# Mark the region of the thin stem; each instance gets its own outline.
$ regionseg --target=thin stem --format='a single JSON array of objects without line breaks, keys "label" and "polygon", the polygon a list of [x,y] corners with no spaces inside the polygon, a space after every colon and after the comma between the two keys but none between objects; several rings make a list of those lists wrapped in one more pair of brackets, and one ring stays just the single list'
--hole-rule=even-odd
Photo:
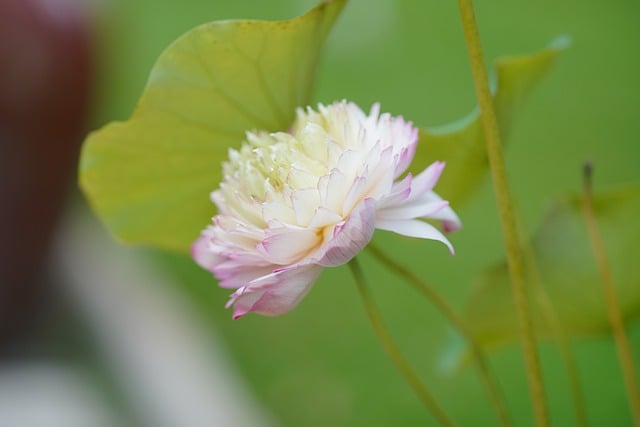
[{"label": "thin stem", "polygon": [[523,261],[518,236],[512,201],[510,197],[500,139],[500,134],[493,106],[475,17],[471,0],[458,0],[464,32],[470,60],[486,143],[494,190],[496,196],[509,269],[510,278],[524,356],[531,398],[537,427],[549,426],[549,419],[545,399],[544,388],[530,310],[528,303]]},{"label": "thin stem", "polygon": [[594,212],[591,181],[592,169],[591,164],[586,164],[584,171],[585,177],[583,199],[583,210],[591,246],[595,257],[601,280],[605,303],[616,346],[631,410],[635,425],[640,427],[640,396],[636,380],[629,342],[626,333],[622,315],[616,294],[611,271],[601,235]]},{"label": "thin stem", "polygon": [[398,263],[380,250],[373,243],[369,243],[368,249],[379,261],[385,265],[392,271],[401,277],[434,304],[434,305],[441,313],[465,338],[468,341],[472,356],[479,369],[481,377],[490,396],[493,404],[499,417],[500,421],[503,426],[511,426],[511,420],[503,396],[497,383],[489,368],[483,351],[479,344],[464,321],[438,292],[423,279],[404,266]]},{"label": "thin stem", "polygon": [[378,310],[374,302],[360,265],[355,257],[349,262],[349,266],[366,310],[368,317],[377,336],[380,342],[390,358],[409,383],[423,403],[440,425],[448,427],[454,426],[453,424],[441,407],[437,403],[426,387],[420,380],[408,362],[400,352],[383,323]]}]

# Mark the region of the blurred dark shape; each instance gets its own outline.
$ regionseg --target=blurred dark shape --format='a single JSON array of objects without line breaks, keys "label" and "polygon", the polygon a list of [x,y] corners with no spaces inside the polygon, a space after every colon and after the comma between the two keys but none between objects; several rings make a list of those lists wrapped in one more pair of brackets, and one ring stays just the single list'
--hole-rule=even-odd
[{"label": "blurred dark shape", "polygon": [[37,328],[39,315],[45,306],[50,279],[46,277],[45,266],[50,242],[75,173],[78,149],[86,127],[92,89],[93,73],[91,50],[92,41],[88,16],[79,9],[76,3],[64,0],[1,0],[0,5],[0,356],[12,355]]}]

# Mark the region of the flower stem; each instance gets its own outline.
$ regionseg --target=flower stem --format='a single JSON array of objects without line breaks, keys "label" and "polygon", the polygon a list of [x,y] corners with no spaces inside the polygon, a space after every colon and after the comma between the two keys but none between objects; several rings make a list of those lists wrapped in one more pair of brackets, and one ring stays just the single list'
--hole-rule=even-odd
[{"label": "flower stem", "polygon": [[512,201],[510,197],[500,139],[500,134],[491,96],[475,17],[471,0],[458,0],[467,47],[486,141],[487,151],[494,189],[496,196],[509,269],[515,307],[517,315],[530,392],[536,423],[540,427],[549,425],[548,411],[546,405],[543,383],[530,310],[528,303],[523,261],[518,236]]},{"label": "flower stem", "polygon": [[390,358],[409,383],[423,403],[441,426],[451,427],[453,424],[441,407],[437,403],[431,394],[420,380],[408,362],[400,352],[383,323],[378,310],[374,302],[360,265],[355,257],[349,262],[349,266],[366,310],[368,317],[377,336],[380,342]]},{"label": "flower stem", "polygon": [[605,303],[616,346],[631,410],[635,426],[640,426],[640,396],[636,380],[629,342],[625,330],[623,319],[613,283],[613,278],[594,211],[591,180],[592,168],[588,162],[584,168],[584,189],[582,206],[592,250],[595,257],[601,280]]},{"label": "flower stem", "polygon": [[480,372],[481,377],[490,396],[500,420],[502,426],[508,426],[512,425],[510,418],[504,399],[497,382],[492,373],[488,365],[483,351],[479,344],[464,321],[447,302],[430,284],[407,268],[386,255],[371,242],[367,247],[370,252],[382,263],[395,273],[401,277],[427,298],[441,313],[465,338],[468,341],[472,356]]}]

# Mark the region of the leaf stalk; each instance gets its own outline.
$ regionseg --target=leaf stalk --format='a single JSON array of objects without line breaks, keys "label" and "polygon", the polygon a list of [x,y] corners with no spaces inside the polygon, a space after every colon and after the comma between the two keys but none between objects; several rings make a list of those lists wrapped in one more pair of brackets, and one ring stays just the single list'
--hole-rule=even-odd
[{"label": "leaf stalk", "polygon": [[534,332],[531,312],[528,301],[523,258],[519,241],[513,206],[508,187],[499,129],[493,105],[475,16],[471,0],[458,0],[459,8],[472,71],[485,138],[487,151],[494,189],[496,196],[509,269],[510,278],[527,373],[530,397],[533,405],[536,426],[545,427],[549,425],[548,409],[546,405],[544,388]]},{"label": "leaf stalk", "polygon": [[425,406],[440,425],[446,427],[453,427],[452,422],[417,375],[406,358],[402,354],[383,323],[378,309],[369,290],[369,287],[366,280],[357,258],[353,258],[348,264],[356,284],[370,322],[381,344],[389,357],[403,375]]},{"label": "leaf stalk", "polygon": [[512,425],[504,398],[497,381],[490,369],[483,350],[466,323],[440,294],[425,280],[418,276],[409,269],[394,260],[378,248],[372,242],[367,247],[373,256],[390,270],[402,278],[431,302],[451,324],[455,328],[461,333],[468,342],[472,357],[478,368],[481,378],[490,397],[502,426],[507,427]]},{"label": "leaf stalk", "polygon": [[584,188],[582,200],[583,212],[588,232],[590,242],[600,276],[604,300],[616,347],[631,411],[635,426],[640,427],[640,395],[636,379],[629,341],[627,337],[618,299],[616,293],[611,270],[604,246],[604,244],[596,218],[593,202],[591,176],[592,178],[592,164],[586,163],[584,169]]}]

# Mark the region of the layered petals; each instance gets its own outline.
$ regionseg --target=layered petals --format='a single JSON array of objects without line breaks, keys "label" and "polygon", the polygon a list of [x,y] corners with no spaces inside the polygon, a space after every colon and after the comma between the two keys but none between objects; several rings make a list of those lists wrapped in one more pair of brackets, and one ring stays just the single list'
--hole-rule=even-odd
[{"label": "layered petals", "polygon": [[310,264],[275,270],[269,274],[253,280],[237,290],[232,296],[226,306],[234,306],[233,318],[237,319],[250,312],[255,312],[262,315],[275,316],[283,314],[291,310],[309,291],[322,270],[321,266]]},{"label": "layered petals", "polygon": [[332,267],[344,264],[349,261],[368,244],[372,237],[375,229],[375,203],[373,199],[365,199],[354,209],[348,219],[342,223],[337,224],[333,229],[328,231],[330,235],[317,253],[312,256],[312,262],[325,267]]},{"label": "layered petals", "polygon": [[227,305],[234,307],[234,319],[251,312],[272,316],[289,312],[307,294],[323,268],[345,264],[358,254],[370,241],[376,228],[408,236],[442,241],[453,254],[453,246],[439,230],[424,220],[441,221],[444,231],[454,231],[460,227],[460,220],[445,200],[432,191],[446,165],[437,161],[415,177],[410,174],[402,177],[413,158],[418,140],[418,129],[402,118],[380,113],[378,104],[374,105],[368,115],[354,104],[343,101],[326,106],[320,104],[317,112],[310,108],[297,111],[297,119],[290,131],[270,134],[263,132],[248,133],[246,141],[239,150],[230,150],[229,159],[223,166],[223,181],[211,197],[219,213],[192,246],[192,255],[197,263],[214,274],[222,287],[235,289]]}]

